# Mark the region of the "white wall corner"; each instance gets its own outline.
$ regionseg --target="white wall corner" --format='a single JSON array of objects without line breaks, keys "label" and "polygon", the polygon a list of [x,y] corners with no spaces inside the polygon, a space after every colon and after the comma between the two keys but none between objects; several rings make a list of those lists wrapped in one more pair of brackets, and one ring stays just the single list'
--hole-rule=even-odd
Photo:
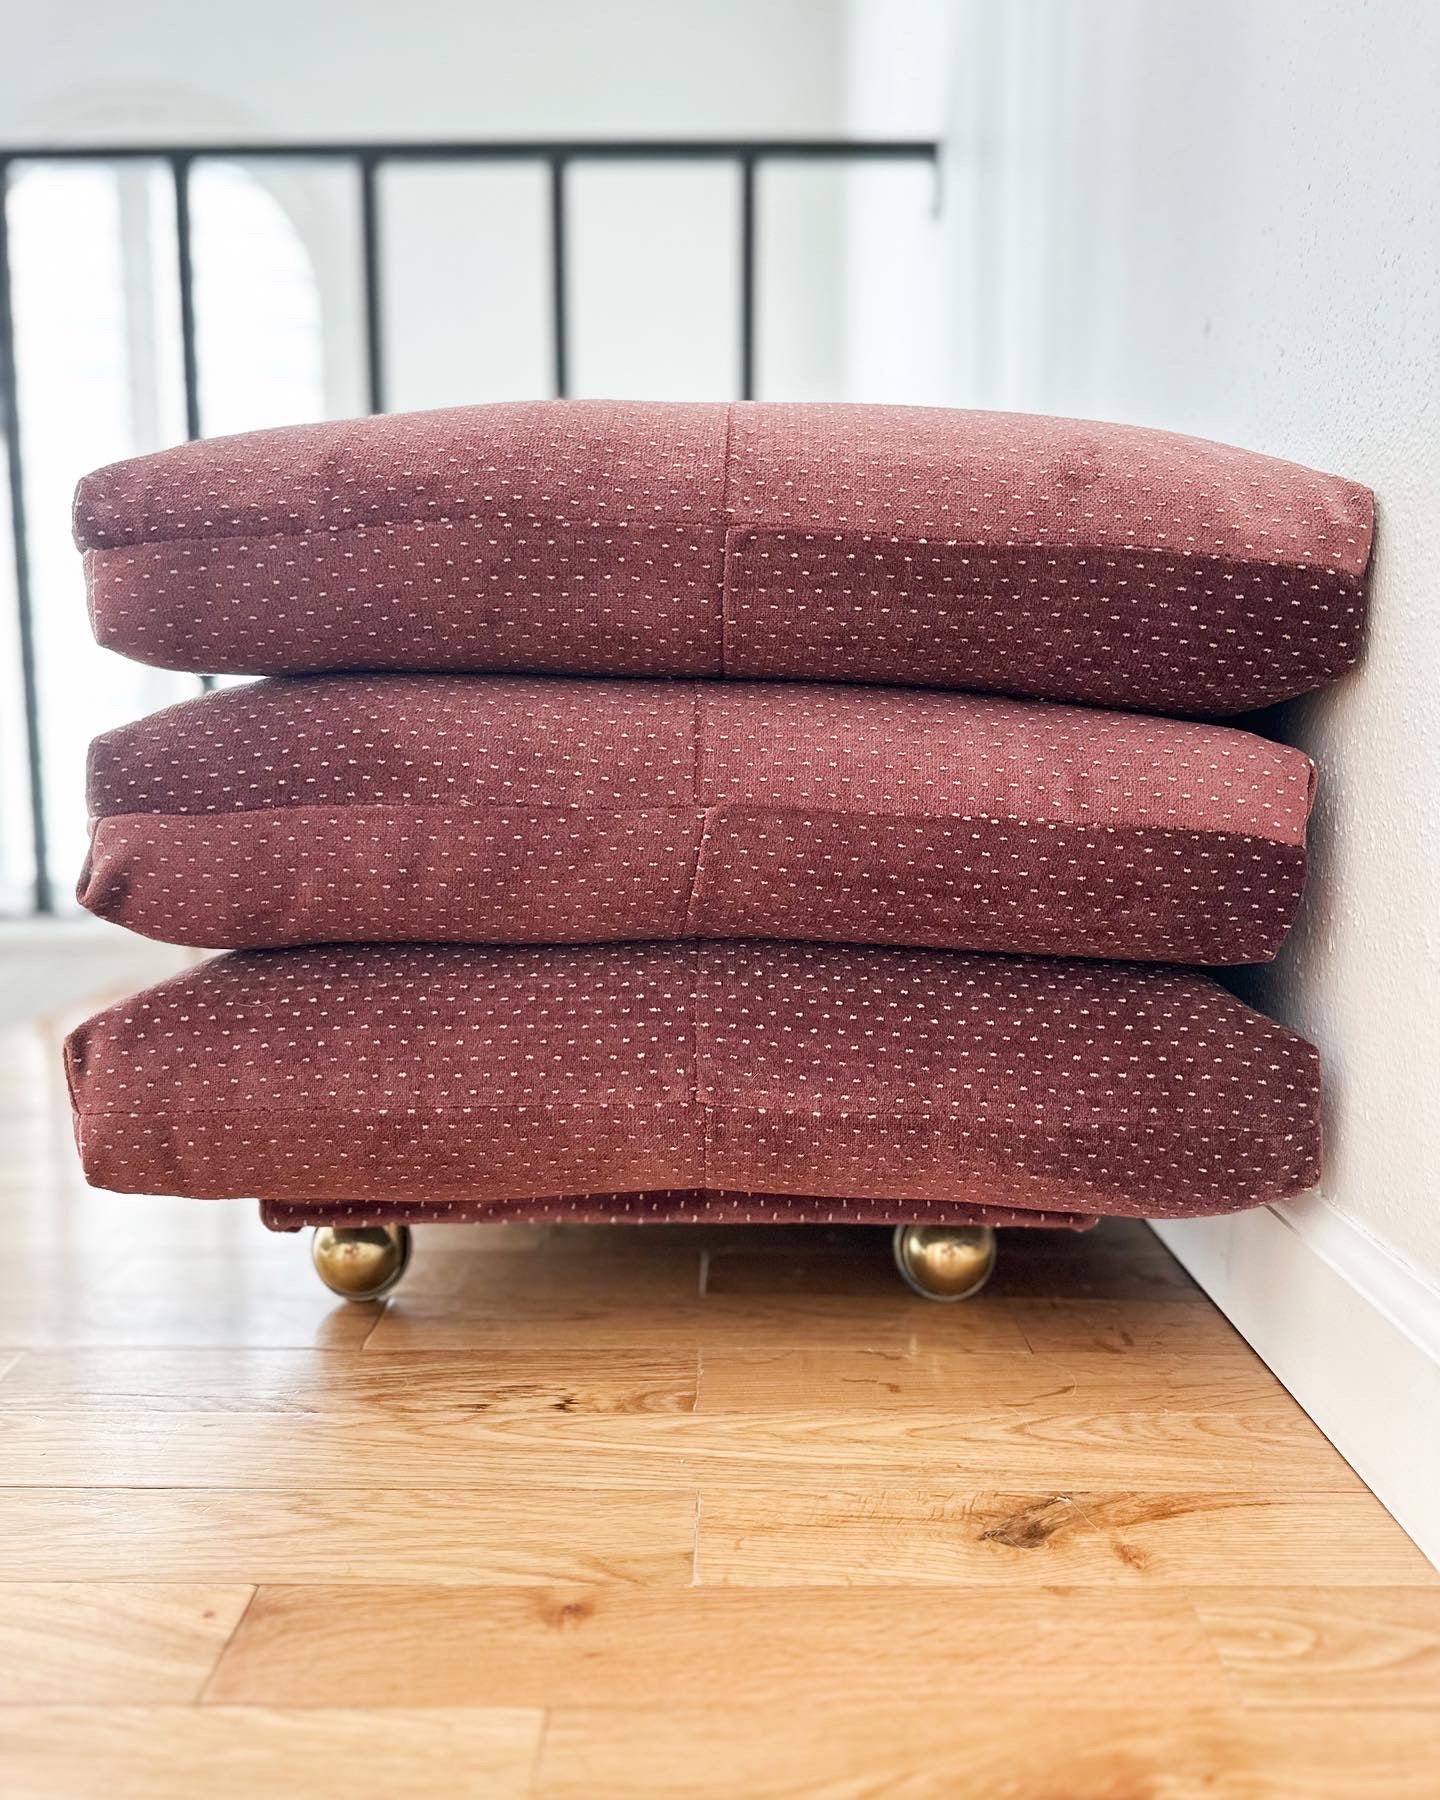
[{"label": "white wall corner", "polygon": [[1433,1563],[1440,1567],[1440,1289],[1314,1195],[1289,1205],[1212,1218],[1152,1223],[1157,1235],[1210,1296]]}]

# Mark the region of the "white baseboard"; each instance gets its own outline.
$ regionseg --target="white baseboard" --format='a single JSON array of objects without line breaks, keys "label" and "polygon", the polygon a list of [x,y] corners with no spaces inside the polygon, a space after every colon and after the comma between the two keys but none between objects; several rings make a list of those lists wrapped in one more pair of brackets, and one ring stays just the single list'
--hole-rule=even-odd
[{"label": "white baseboard", "polygon": [[1432,1562],[1440,1566],[1440,1292],[1316,1196],[1287,1206],[1206,1219],[1154,1222],[1154,1231],[1242,1334]]}]

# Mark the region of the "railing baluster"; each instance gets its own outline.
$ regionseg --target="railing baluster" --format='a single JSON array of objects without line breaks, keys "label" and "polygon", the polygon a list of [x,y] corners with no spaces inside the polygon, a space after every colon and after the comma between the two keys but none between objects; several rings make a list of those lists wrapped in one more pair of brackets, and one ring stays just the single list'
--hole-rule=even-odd
[{"label": "railing baluster", "polygon": [[[184,154],[170,157],[174,204],[179,308],[186,437],[192,442],[201,436],[198,357],[194,290],[194,267],[190,189],[191,159]],[[213,676],[201,673],[199,680],[202,692],[212,691],[216,683]]]},{"label": "railing baluster", "polygon": [[36,913],[47,914],[54,912],[54,895],[50,876],[48,838],[43,774],[38,675],[35,648],[33,603],[26,515],[8,223],[9,161],[0,159],[0,400],[7,465],[25,733],[28,767],[31,832],[34,854],[33,902]]},{"label": "railing baluster", "polygon": [[550,206],[553,382],[555,397],[563,399],[569,395],[567,312],[566,195],[565,190],[566,158],[554,155],[549,161],[550,181],[549,194]]},{"label": "railing baluster", "polygon": [[364,296],[364,322],[368,408],[373,415],[385,411],[383,329],[377,179],[379,159],[375,154],[364,154],[359,161]]},{"label": "railing baluster", "polygon": [[755,399],[756,286],[756,158],[746,155],[740,162],[741,190],[740,225],[740,387],[742,400],[749,401]]},{"label": "railing baluster", "polygon": [[173,189],[186,436],[192,441],[201,435],[198,362],[196,332],[190,190],[191,159],[184,155],[175,155],[170,160]]}]

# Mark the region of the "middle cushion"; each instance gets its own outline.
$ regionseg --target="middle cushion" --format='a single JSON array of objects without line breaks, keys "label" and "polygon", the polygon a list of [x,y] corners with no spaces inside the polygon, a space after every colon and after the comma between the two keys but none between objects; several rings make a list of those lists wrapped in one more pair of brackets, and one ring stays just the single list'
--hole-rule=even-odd
[{"label": "middle cushion", "polygon": [[282,678],[208,694],[97,738],[88,769],[93,841],[78,893],[88,909],[150,936],[201,947],[268,947],[341,940],[566,943],[689,937],[800,939],[1218,964],[1265,960],[1276,952],[1300,899],[1313,768],[1301,752],[1232,728],[1038,703],[896,688],[389,674]]}]

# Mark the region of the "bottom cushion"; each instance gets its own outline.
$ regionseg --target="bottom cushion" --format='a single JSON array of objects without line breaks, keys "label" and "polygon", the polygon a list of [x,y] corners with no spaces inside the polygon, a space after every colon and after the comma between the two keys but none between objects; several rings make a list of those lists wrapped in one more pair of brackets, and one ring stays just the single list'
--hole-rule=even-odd
[{"label": "bottom cushion", "polygon": [[518,1221],[575,1224],[751,1225],[755,1224],[884,1225],[911,1222],[951,1225],[1023,1226],[1084,1231],[1098,1223],[1097,1215],[973,1205],[961,1201],[910,1201],[790,1194],[767,1194],[704,1189],[668,1190],[646,1192],[468,1200],[407,1198],[399,1201],[349,1200],[318,1202],[261,1201],[261,1222],[274,1231],[291,1231],[323,1223],[350,1227],[378,1223],[453,1223]]},{"label": "bottom cushion", "polygon": [[1073,1213],[1169,1216],[1236,1209],[1298,1193],[1319,1176],[1318,1060],[1314,1049],[1199,973],[1162,967],[783,943],[688,943],[574,947],[365,946],[240,953],[217,958],[104,1011],[72,1033],[65,1050],[82,1157],[90,1181],[112,1189],[304,1202],[516,1201],[689,1190],[797,1197],[792,1217],[918,1217],[943,1204]]}]

